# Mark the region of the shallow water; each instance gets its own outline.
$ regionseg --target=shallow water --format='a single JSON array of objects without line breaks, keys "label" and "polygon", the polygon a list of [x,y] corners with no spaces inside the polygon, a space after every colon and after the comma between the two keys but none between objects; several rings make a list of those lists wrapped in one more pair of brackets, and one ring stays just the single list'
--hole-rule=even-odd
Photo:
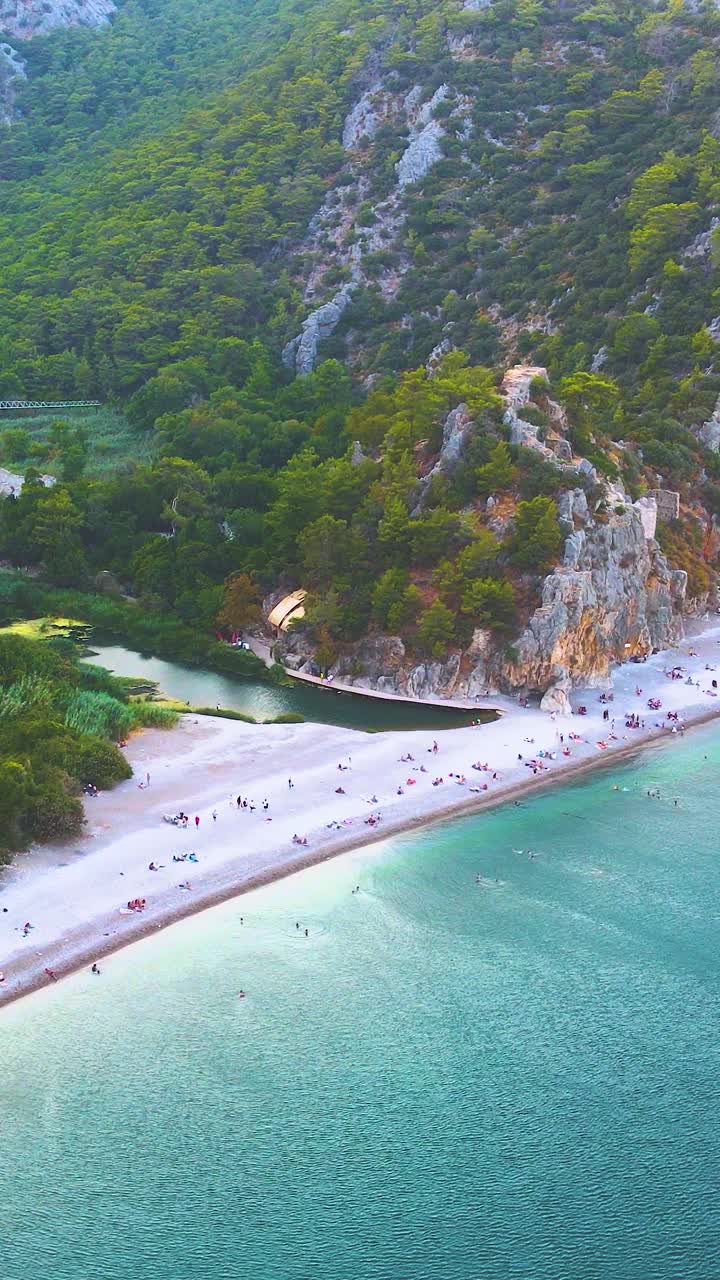
[{"label": "shallow water", "polygon": [[3,1280],[276,1280],[715,1280],[720,1273],[718,1070],[720,1066],[718,934],[720,891],[714,819],[720,733],[714,726],[577,785],[337,859],[196,918],[108,960],[99,979],[85,973],[6,1010],[0,1017],[3,1131],[0,1191]]},{"label": "shallow water", "polygon": [[93,645],[93,656],[89,660],[122,676],[137,676],[156,682],[166,696],[204,707],[220,707],[239,711],[260,721],[288,713],[298,714],[308,721],[368,731],[425,729],[435,731],[466,726],[477,720],[495,720],[495,713],[484,711],[466,711],[423,704],[379,700],[296,683],[289,686],[279,686],[223,675],[210,671],[143,655],[119,646]]}]

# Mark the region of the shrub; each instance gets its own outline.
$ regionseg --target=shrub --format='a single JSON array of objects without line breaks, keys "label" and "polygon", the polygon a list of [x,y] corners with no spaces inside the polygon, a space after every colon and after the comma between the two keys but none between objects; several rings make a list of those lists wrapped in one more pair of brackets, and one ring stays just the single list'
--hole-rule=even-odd
[{"label": "shrub", "polygon": [[92,691],[77,691],[71,698],[65,714],[65,722],[67,726],[83,734],[117,740],[124,738],[129,734],[136,722],[134,713],[131,708],[105,693]]}]

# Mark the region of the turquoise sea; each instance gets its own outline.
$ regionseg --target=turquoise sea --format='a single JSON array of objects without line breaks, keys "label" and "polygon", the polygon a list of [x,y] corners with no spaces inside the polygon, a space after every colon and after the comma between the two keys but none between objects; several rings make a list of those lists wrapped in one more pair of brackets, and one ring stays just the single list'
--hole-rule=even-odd
[{"label": "turquoise sea", "polygon": [[716,830],[720,732],[713,727],[638,758],[634,763],[514,806],[395,840],[314,869],[196,918],[105,962],[100,979],[85,972],[0,1014],[0,1272],[3,1280],[716,1280],[720,1273],[720,852]]}]

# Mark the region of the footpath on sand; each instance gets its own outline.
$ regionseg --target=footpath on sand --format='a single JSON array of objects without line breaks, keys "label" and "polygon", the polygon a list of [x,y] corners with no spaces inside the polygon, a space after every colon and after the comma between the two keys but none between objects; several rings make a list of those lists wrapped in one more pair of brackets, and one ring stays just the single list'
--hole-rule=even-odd
[{"label": "footpath on sand", "polygon": [[[615,670],[613,700],[601,703],[599,690],[575,691],[573,716],[552,718],[536,709],[514,707],[495,723],[444,731],[435,737],[422,730],[371,734],[314,724],[257,726],[216,718],[185,718],[176,731],[147,730],[132,740],[127,751],[136,776],[109,793],[86,800],[87,832],[71,844],[36,849],[17,858],[0,881],[0,1005],[52,981],[182,917],[344,851],[437,820],[507,800],[621,757],[653,739],[672,737],[720,712],[720,625],[712,625],[674,650]],[[186,829],[163,822],[164,815],[189,815]]]}]

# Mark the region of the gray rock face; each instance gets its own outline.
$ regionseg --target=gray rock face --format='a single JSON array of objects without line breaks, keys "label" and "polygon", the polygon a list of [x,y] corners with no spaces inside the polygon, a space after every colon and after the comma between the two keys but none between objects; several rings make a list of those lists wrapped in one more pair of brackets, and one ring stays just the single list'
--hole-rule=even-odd
[{"label": "gray rock face", "polygon": [[644,496],[637,500],[633,505],[638,512],[646,539],[654,539],[656,530],[658,514],[658,509],[656,499],[650,496]]},{"label": "gray rock face", "polygon": [[429,473],[420,480],[416,505],[413,514],[422,510],[427,491],[434,477],[450,474],[455,470],[460,460],[464,445],[475,424],[466,404],[462,403],[447,415],[443,430],[443,440],[440,454],[437,461]]},{"label": "gray rock face", "polygon": [[417,106],[423,89],[416,85],[404,98],[403,107],[410,126],[410,139],[406,149],[395,166],[398,190],[421,180],[442,157],[443,153],[441,143],[445,131],[441,124],[433,118],[434,109],[449,96],[450,91],[448,85],[444,84],[439,87],[428,101],[421,106]]},{"label": "gray rock face", "polygon": [[696,433],[700,441],[709,449],[716,452],[720,449],[720,396],[717,401],[712,415],[710,419],[697,429]]},{"label": "gray rock face", "polygon": [[563,565],[567,568],[578,569],[585,548],[586,538],[584,530],[574,530],[566,540],[563,556]]},{"label": "gray rock face", "polygon": [[572,450],[569,441],[562,439],[556,439],[551,442],[550,448],[555,457],[561,462],[568,463],[572,462]]},{"label": "gray rock face", "polygon": [[344,123],[342,135],[342,144],[345,150],[354,150],[362,138],[372,139],[384,121],[391,115],[394,103],[392,97],[380,83],[375,83],[363,93],[347,115]]},{"label": "gray rock face", "polygon": [[582,458],[577,467],[578,472],[593,483],[597,481],[597,473],[595,468],[587,459]]},{"label": "gray rock face", "polygon": [[26,79],[26,64],[18,52],[10,45],[3,42],[0,46],[0,122],[11,123],[15,116],[15,90],[18,82]]},{"label": "gray rock face", "polygon": [[572,715],[572,708],[569,696],[571,686],[569,679],[563,679],[550,687],[543,696],[540,703],[540,709],[545,712],[562,715]]},{"label": "gray rock face", "polygon": [[504,420],[510,431],[511,444],[522,446],[538,452],[548,460],[555,461],[555,454],[538,439],[538,427],[522,418],[520,410],[529,403],[531,383],[537,378],[547,382],[547,370],[539,366],[517,365],[507,371],[503,380],[502,387],[506,405]]},{"label": "gray rock face", "polygon": [[685,595],[686,577],[670,570],[656,543],[647,540],[640,512],[632,506],[621,514],[570,535],[565,546],[565,564],[544,580],[541,603],[514,647],[517,661],[504,672],[508,683],[544,690],[554,683],[553,672],[562,666],[573,683],[608,679],[609,663],[678,643],[684,632],[679,610]]},{"label": "gray rock face", "polygon": [[[24,484],[24,480],[23,476],[11,472],[0,467],[0,496],[16,496],[20,494]],[[44,475],[40,476],[41,483],[46,487],[50,487],[54,486],[56,482],[55,477],[48,475]]]},{"label": "gray rock face", "polygon": [[419,698],[452,696],[460,666],[460,655],[454,654],[444,663],[436,662],[422,663],[412,668],[407,675],[405,690],[408,696]]},{"label": "gray rock face", "polygon": [[[564,563],[543,581],[542,600],[513,646],[511,658],[498,649],[490,633],[478,628],[464,654],[452,654],[443,662],[428,661],[409,666],[403,641],[398,637],[372,636],[360,642],[337,666],[334,674],[368,687],[423,698],[474,698],[497,691],[526,690],[543,692],[542,709],[564,714],[569,710],[569,690],[579,684],[609,687],[611,663],[677,644],[682,637],[687,578],[683,571],[671,571],[657,544],[646,537],[640,512],[634,505],[600,523],[588,518],[582,528],[574,528],[566,541]],[[291,651],[303,646],[297,637],[282,640]],[[577,498],[577,519],[582,519],[583,503]]]},{"label": "gray rock face", "polygon": [[319,344],[333,333],[350,301],[354,287],[352,282],[337,292],[331,300],[315,310],[303,321],[301,333],[289,342],[282,351],[282,361],[287,368],[294,369],[298,375],[307,374],[313,371],[317,358]]},{"label": "gray rock face", "polygon": [[442,157],[441,140],[445,133],[438,121],[431,120],[412,140],[396,165],[397,182],[400,189],[421,180]]},{"label": "gray rock face", "polygon": [[116,10],[114,0],[0,0],[0,32],[4,33],[19,39],[28,39],[40,34],[45,34],[59,27],[82,25],[94,27],[103,25]]},{"label": "gray rock face", "polygon": [[560,522],[571,530],[575,528],[575,521],[579,521],[583,525],[587,524],[590,519],[590,514],[586,494],[582,488],[564,491],[560,494],[558,500],[558,513]]},{"label": "gray rock face", "polygon": [[686,258],[698,258],[709,254],[711,247],[713,233],[720,224],[720,218],[714,217],[711,221],[709,228],[696,236],[684,250],[682,256]]}]

